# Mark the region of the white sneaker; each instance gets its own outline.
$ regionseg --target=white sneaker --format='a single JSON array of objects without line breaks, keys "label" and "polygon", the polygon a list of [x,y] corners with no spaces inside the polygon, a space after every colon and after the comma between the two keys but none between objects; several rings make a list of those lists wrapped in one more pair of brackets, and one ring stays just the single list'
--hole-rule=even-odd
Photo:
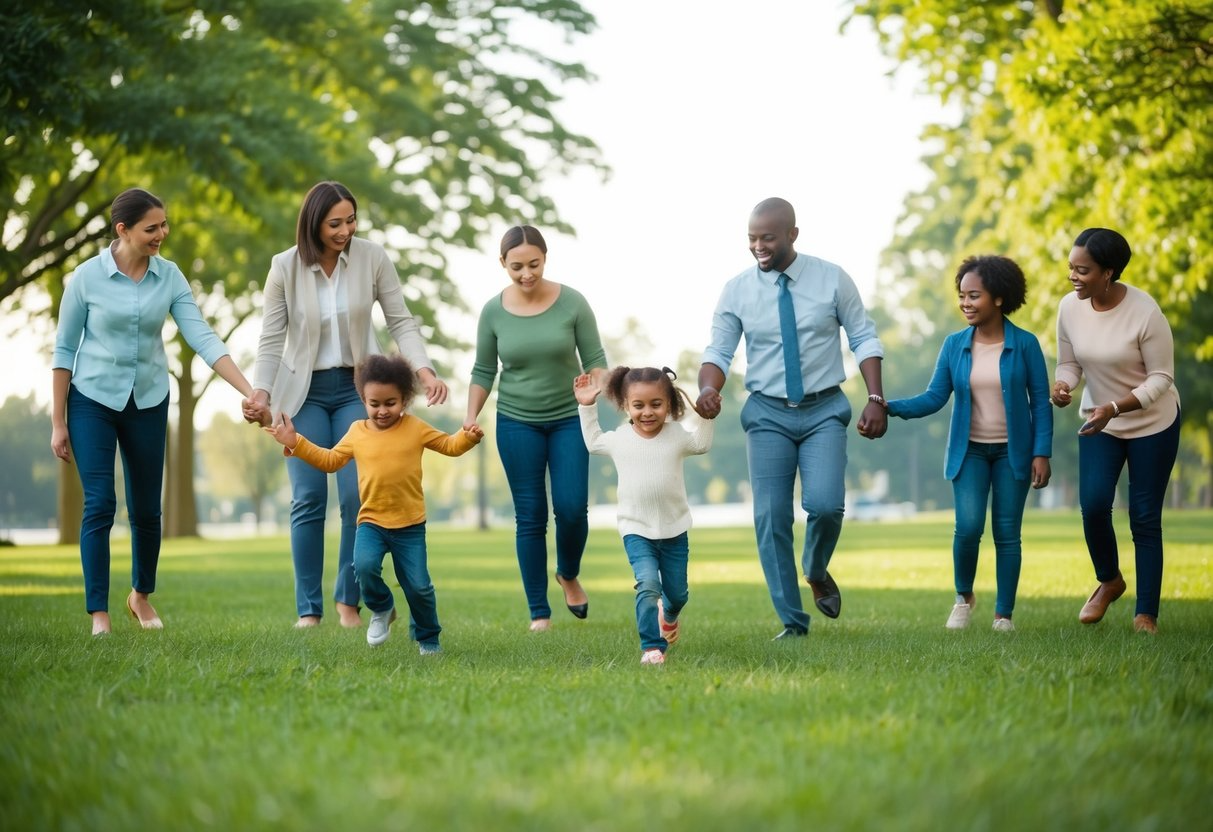
[{"label": "white sneaker", "polygon": [[437,655],[442,652],[441,647],[437,645],[433,645],[419,644],[419,652],[421,656]]},{"label": "white sneaker", "polygon": [[376,646],[386,641],[390,634],[390,624],[396,618],[394,609],[383,612],[372,612],[367,632],[367,641],[369,645]]},{"label": "white sneaker", "polygon": [[946,623],[946,628],[955,630],[967,628],[970,622],[972,607],[966,603],[956,603],[952,609]]},{"label": "white sneaker", "polygon": [[998,618],[993,621],[992,630],[1000,632],[1013,632],[1015,629],[1012,619],[1002,618]]},{"label": "white sneaker", "polygon": [[651,649],[643,652],[640,662],[643,665],[664,665],[664,653],[658,649]]}]

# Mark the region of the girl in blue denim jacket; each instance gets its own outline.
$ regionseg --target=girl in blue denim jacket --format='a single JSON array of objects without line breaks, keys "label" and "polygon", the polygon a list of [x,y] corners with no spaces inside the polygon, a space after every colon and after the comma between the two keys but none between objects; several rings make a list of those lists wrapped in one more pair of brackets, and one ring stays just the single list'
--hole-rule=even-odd
[{"label": "girl in blue denim jacket", "polygon": [[998,255],[966,258],[955,274],[960,309],[969,326],[945,338],[928,390],[914,397],[888,401],[889,415],[910,419],[934,414],[955,394],[944,473],[953,483],[956,520],[953,548],[956,600],[945,626],[950,629],[967,628],[975,602],[973,587],[987,507],[990,503],[995,544],[997,589],[992,629],[1005,632],[1014,630],[1012,618],[1021,564],[1021,525],[1029,486],[1039,489],[1048,485],[1053,427],[1048,374],[1038,338],[1010,322],[1006,317],[1022,306],[1027,294],[1024,272],[1012,260]]}]

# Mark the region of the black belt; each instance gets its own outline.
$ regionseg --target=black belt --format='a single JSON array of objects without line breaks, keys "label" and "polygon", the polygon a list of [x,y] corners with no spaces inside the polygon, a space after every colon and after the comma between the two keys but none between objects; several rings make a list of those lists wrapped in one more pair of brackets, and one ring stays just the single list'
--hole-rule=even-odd
[{"label": "black belt", "polygon": [[761,393],[755,392],[754,394],[772,402],[777,403],[788,408],[797,408],[801,406],[813,404],[825,398],[841,392],[839,384],[804,395],[804,398],[798,401],[792,401],[785,398],[772,397]]}]

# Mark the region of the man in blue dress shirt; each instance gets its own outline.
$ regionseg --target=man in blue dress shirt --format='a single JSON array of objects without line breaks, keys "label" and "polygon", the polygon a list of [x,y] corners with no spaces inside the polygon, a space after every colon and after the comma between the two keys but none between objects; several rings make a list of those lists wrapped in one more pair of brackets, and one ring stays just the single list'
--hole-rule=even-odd
[{"label": "man in blue dress shirt", "polygon": [[834,619],[840,614],[842,595],[827,569],[841,530],[845,495],[846,432],[853,410],[838,386],[845,380],[839,331],[842,327],[870,394],[856,428],[868,439],[880,438],[887,429],[887,406],[882,395],[881,366],[883,349],[853,281],[839,266],[795,251],[798,230],[792,204],[773,197],[758,204],[750,215],[748,239],[756,263],[726,283],[713,316],[711,342],[702,356],[697,409],[711,419],[720,413],[720,392],[742,335],[746,344],[745,385],[750,394],[740,414],[745,429],[758,552],[774,607],[784,627],[777,640],[807,635],[810,619],[803,608],[793,547],[793,494],[796,472],[801,472],[802,506],[808,517],[801,565],[820,612]]}]

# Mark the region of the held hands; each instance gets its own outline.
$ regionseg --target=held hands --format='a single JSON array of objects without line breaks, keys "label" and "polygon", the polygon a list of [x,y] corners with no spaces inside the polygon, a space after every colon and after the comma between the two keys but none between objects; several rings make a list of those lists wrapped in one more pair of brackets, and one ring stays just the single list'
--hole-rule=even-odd
[{"label": "held hands", "polygon": [[479,443],[484,437],[484,433],[480,426],[474,422],[464,426],[462,430],[472,436]]},{"label": "held hands", "polygon": [[271,424],[272,418],[268,403],[268,393],[263,390],[254,390],[250,396],[242,400],[242,416],[247,422],[265,427]]},{"label": "held hands", "polygon": [[589,373],[584,373],[575,377],[573,384],[574,394],[579,404],[586,406],[590,406],[594,404],[601,392]]},{"label": "held hands", "polygon": [[447,385],[428,368],[424,368],[418,371],[418,376],[425,391],[427,406],[446,403],[448,392]]},{"label": "held hands", "polygon": [[715,419],[720,413],[722,400],[718,390],[710,386],[703,388],[693,406],[696,413],[703,419]]},{"label": "held hands", "polygon": [[886,408],[877,402],[869,400],[862,413],[857,425],[857,429],[860,435],[872,440],[880,438],[887,432],[888,420]]},{"label": "held hands", "polygon": [[1032,469],[1031,486],[1035,489],[1040,489],[1047,486],[1051,477],[1051,467],[1049,458],[1038,456],[1033,458],[1031,467]]},{"label": "held hands", "polygon": [[1058,380],[1054,385],[1050,399],[1054,405],[1060,408],[1064,408],[1070,404],[1072,400],[1071,389],[1067,383]]},{"label": "held hands", "polygon": [[289,417],[284,412],[281,417],[281,423],[264,426],[263,429],[288,450],[293,450],[297,444],[299,437]]}]

